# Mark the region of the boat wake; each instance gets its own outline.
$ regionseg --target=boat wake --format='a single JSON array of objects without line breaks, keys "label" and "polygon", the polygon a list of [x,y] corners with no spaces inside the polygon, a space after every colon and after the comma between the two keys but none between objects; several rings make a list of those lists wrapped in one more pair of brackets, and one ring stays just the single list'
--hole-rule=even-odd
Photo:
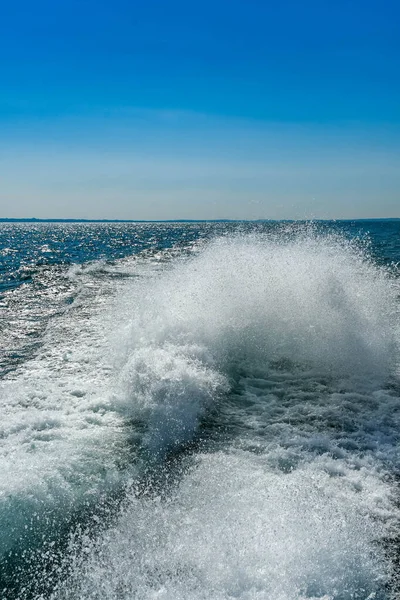
[{"label": "boat wake", "polygon": [[[225,598],[290,600],[391,598],[395,591],[395,543],[398,527],[397,488],[400,391],[398,376],[399,319],[397,282],[369,259],[365,248],[334,235],[290,229],[272,234],[223,237],[166,261],[148,257],[102,267],[100,289],[95,288],[96,268],[86,272],[85,285],[70,307],[49,325],[40,353],[3,384],[3,406],[8,407],[3,425],[4,458],[13,453],[15,466],[6,479],[1,509],[5,526],[1,552],[12,562],[12,553],[27,544],[26,526],[39,530],[47,543],[34,541],[35,553],[28,570],[21,557],[21,582],[29,570],[31,583],[17,597],[88,598]],[[55,522],[64,524],[64,545],[60,545],[60,527],[52,537]],[[43,564],[47,564],[49,587],[39,580]],[[51,514],[49,526],[33,527],[38,514],[40,523]],[[9,527],[10,515],[19,515],[19,521]],[[75,268],[71,277],[82,277]]]}]

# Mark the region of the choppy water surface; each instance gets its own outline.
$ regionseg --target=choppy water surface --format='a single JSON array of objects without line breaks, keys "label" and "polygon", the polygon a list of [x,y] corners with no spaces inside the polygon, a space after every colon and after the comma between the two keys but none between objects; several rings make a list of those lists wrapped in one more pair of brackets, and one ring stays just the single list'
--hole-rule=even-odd
[{"label": "choppy water surface", "polygon": [[0,504],[1,597],[23,599],[221,599],[312,600],[389,599],[398,597],[399,513],[400,328],[399,305],[400,222],[355,222],[314,224],[0,224],[0,337],[1,341]]}]

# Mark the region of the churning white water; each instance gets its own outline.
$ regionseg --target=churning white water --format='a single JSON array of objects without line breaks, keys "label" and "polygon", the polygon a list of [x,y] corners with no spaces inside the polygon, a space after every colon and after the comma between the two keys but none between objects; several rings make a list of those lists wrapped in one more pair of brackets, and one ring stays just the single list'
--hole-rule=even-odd
[{"label": "churning white water", "polygon": [[[2,515],[18,514],[20,522],[8,528],[2,542],[4,554],[38,514],[42,519],[51,505],[54,523],[88,505],[91,515],[74,530],[64,551],[66,570],[53,589],[52,598],[263,599],[271,600],[392,598],[395,545],[385,541],[396,536],[398,517],[395,475],[399,464],[398,443],[400,400],[398,374],[398,289],[387,273],[368,260],[363,249],[341,239],[305,231],[295,234],[222,238],[204,246],[190,257],[177,257],[172,261],[126,261],[111,268],[130,275],[92,289],[89,274],[72,308],[49,326],[41,353],[3,385],[3,405],[9,408],[3,423],[4,457],[14,456],[14,466],[3,485]],[[112,490],[125,490],[121,501],[107,520],[96,508]]]}]

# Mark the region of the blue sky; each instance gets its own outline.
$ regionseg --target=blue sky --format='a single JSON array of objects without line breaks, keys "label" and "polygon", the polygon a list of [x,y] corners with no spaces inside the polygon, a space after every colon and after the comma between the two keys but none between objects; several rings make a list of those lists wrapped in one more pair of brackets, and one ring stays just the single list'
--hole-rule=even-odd
[{"label": "blue sky", "polygon": [[305,218],[400,217],[400,7],[394,0],[275,2],[208,0],[201,2],[142,2],[75,0],[64,2],[24,0],[3,6],[0,22],[0,217],[59,217],[151,219],[188,218]]}]

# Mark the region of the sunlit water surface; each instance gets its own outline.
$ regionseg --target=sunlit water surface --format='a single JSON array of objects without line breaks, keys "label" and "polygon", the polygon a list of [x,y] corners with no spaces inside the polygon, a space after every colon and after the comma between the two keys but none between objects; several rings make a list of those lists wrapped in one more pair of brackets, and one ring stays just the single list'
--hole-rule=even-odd
[{"label": "sunlit water surface", "polygon": [[349,222],[345,223],[91,224],[0,224],[0,403],[0,517],[1,597],[9,599],[144,599],[387,600],[398,597],[400,377],[399,368],[399,304],[400,222]]}]

